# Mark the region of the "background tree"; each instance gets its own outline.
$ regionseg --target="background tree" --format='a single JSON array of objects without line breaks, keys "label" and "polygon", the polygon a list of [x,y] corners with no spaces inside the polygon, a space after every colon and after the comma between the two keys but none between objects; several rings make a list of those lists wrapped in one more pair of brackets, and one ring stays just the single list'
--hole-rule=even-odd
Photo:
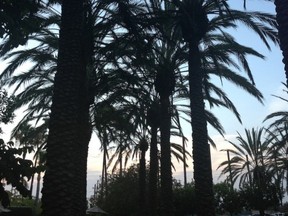
[{"label": "background tree", "polygon": [[263,127],[259,129],[245,130],[246,138],[240,135],[237,137],[238,143],[230,142],[234,149],[229,149],[229,152],[233,154],[230,161],[225,161],[220,164],[218,168],[224,167],[221,174],[229,174],[229,167],[231,167],[231,171],[233,182],[239,179],[239,188],[243,188],[244,193],[246,198],[248,199],[249,194],[254,196],[250,201],[250,208],[257,208],[262,216],[264,215],[264,211],[268,206],[275,205],[279,203],[277,188],[273,181],[273,173],[271,173],[269,169],[270,157],[269,145],[270,143],[265,140],[263,136],[265,131]]},{"label": "background tree", "polygon": [[259,210],[260,216],[264,216],[265,215],[264,210],[271,208],[271,209],[275,209],[277,208],[279,204],[279,200],[277,196],[276,189],[275,185],[271,184],[267,184],[265,191],[256,184],[251,186],[248,185],[250,184],[244,184],[240,189],[240,194],[244,201],[245,199],[245,207],[246,205],[248,209],[255,209]]},{"label": "background tree", "polygon": [[188,214],[192,215],[194,214],[196,209],[195,204],[195,198],[196,200],[195,193],[195,187],[193,182],[191,183],[189,183],[185,186],[184,186],[180,184],[176,182],[178,181],[174,181],[173,184],[173,202],[175,210],[175,216],[190,215]]},{"label": "background tree", "polygon": [[228,184],[225,182],[221,182],[223,183],[218,183],[214,185],[214,192],[216,207],[216,211],[218,214],[222,214],[228,211],[231,216],[234,214],[240,213],[243,209],[244,205],[244,202],[238,191],[230,187],[232,186]]},{"label": "background tree", "polygon": [[[13,119],[15,115],[14,112],[14,97],[9,97],[8,94],[5,90],[1,90],[0,93],[0,105],[1,103],[0,110],[0,123],[4,123],[5,124],[10,123]],[[0,134],[3,132],[1,128],[0,129]]]},{"label": "background tree", "polygon": [[7,185],[11,185],[16,188],[17,192],[18,190],[22,196],[27,197],[27,196],[31,197],[31,192],[26,187],[26,183],[32,176],[35,171],[35,168],[33,168],[33,163],[31,160],[23,159],[22,156],[24,154],[31,153],[32,149],[29,147],[24,147],[16,148],[13,142],[11,141],[5,144],[4,140],[0,138],[0,181],[6,183]]},{"label": "background tree", "polygon": [[42,18],[37,12],[42,9],[46,5],[41,1],[35,0],[31,1],[27,0],[22,1],[12,0],[13,1],[7,0],[3,0],[0,4],[0,38],[8,38],[10,42],[9,43],[9,47],[5,48],[13,48],[19,45],[24,45],[27,41],[29,35],[36,32],[40,29]]}]

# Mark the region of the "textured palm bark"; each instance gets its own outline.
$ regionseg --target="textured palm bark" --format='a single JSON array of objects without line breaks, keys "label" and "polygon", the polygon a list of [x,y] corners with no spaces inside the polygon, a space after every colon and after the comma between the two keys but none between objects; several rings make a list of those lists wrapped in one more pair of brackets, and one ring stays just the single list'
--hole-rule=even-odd
[{"label": "textured palm bark", "polygon": [[160,208],[160,215],[163,216],[172,216],[174,215],[174,211],[172,199],[172,181],[171,158],[171,152],[170,137],[171,119],[170,106],[169,95],[160,96],[161,112],[161,122],[160,126],[161,140],[161,188],[160,195],[161,199]]},{"label": "textured palm bark", "polygon": [[288,32],[288,4],[287,0],[275,0],[274,5],[275,3],[276,11],[276,17],[278,24],[278,30],[280,43],[280,47],[282,51],[283,57],[283,61],[285,69],[286,79],[286,83],[288,87],[288,36],[287,38]]},{"label": "textured palm bark", "polygon": [[210,147],[208,143],[208,138],[207,123],[205,113],[205,107],[202,89],[204,75],[200,67],[200,56],[198,44],[190,42],[189,45],[189,80],[190,96],[190,100],[192,127],[193,150],[194,172],[195,187],[196,201],[196,211],[197,215],[202,216],[214,216],[215,214],[214,202],[212,173],[211,162]]},{"label": "textured palm bark", "polygon": [[150,216],[156,216],[157,214],[157,208],[158,204],[157,199],[157,195],[158,175],[158,166],[159,166],[158,162],[158,158],[157,139],[157,126],[152,126],[151,129],[151,134],[150,153],[150,163],[149,182],[149,202]]},{"label": "textured palm bark", "polygon": [[44,216],[58,216],[85,215],[86,205],[86,177],[87,161],[88,145],[91,135],[88,112],[89,106],[86,97],[87,92],[85,87],[86,83],[85,64],[83,60],[82,38],[83,26],[83,0],[62,0],[62,15],[60,35],[57,72],[55,76],[54,91],[52,102],[47,149],[47,168],[44,179],[42,194],[42,207]]}]

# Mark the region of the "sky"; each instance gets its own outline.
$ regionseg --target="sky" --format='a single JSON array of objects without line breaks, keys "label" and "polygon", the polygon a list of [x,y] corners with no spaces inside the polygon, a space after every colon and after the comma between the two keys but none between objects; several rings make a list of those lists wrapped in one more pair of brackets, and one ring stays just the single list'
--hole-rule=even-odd
[{"label": "sky", "polygon": [[[282,62],[282,55],[279,47],[274,46],[271,42],[271,51],[266,49],[260,39],[243,28],[239,28],[234,35],[237,41],[247,46],[251,46],[266,57],[264,60],[248,57],[256,85],[256,87],[260,90],[264,96],[264,103],[262,104],[250,95],[227,82],[223,82],[223,88],[237,108],[242,120],[242,124],[238,122],[235,116],[229,111],[222,109],[212,109],[213,113],[219,118],[225,130],[225,138],[220,135],[212,128],[208,128],[209,134],[216,144],[217,150],[211,148],[211,152],[213,175],[213,179],[215,183],[223,180],[223,177],[219,179],[220,170],[216,170],[220,163],[227,159],[226,152],[221,152],[220,149],[225,149],[230,147],[226,139],[234,142],[238,132],[242,135],[245,129],[258,128],[264,126],[263,119],[269,114],[276,111],[285,110],[286,104],[272,95],[282,96],[286,96],[282,82],[285,82],[284,66]],[[93,133],[89,147],[87,179],[87,198],[93,194],[93,187],[97,182],[101,174],[102,154],[99,150],[100,142]],[[247,0],[247,10],[256,10],[275,14],[275,8],[272,2],[260,0]],[[182,164],[177,163],[174,159],[174,164],[176,168],[173,172],[173,176],[177,179],[183,182],[183,177]],[[188,124],[184,129],[184,133],[189,139],[187,150],[192,153],[191,136],[191,129]],[[188,162],[188,183],[193,179],[193,164],[191,158]],[[243,2],[240,0],[230,0],[232,8],[243,9]],[[11,130],[11,126],[6,127],[2,127],[5,133],[2,137],[7,141],[9,140],[8,131]],[[4,65],[0,63],[0,71]],[[181,143],[177,140],[171,140],[179,143]]]}]

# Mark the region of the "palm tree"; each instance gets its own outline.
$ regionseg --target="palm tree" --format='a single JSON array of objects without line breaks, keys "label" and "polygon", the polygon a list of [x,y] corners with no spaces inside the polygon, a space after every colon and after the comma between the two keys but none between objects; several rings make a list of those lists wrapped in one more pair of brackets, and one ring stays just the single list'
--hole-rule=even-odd
[{"label": "palm tree", "polygon": [[[32,82],[32,85],[28,88],[25,89],[23,93],[19,95],[19,99],[18,103],[19,107],[30,102],[31,102],[28,113],[21,123],[35,119],[38,121],[44,116],[42,115],[47,115],[50,110],[52,97],[52,88],[54,80],[54,74],[56,67],[56,62],[57,52],[55,56],[55,51],[58,47],[58,41],[57,32],[55,35],[53,30],[50,32],[49,30],[45,31],[44,29],[42,34],[36,36],[32,35],[31,37],[37,39],[35,40],[41,44],[35,49],[31,49],[29,54],[29,51],[23,52],[25,54],[14,52],[15,55],[19,54],[19,58],[15,59],[19,61],[14,61],[15,65],[7,68],[7,73],[3,73],[3,78],[9,77],[12,72],[24,61],[28,58],[32,56],[37,63],[28,73],[22,74],[17,77],[19,79],[10,79],[13,80],[5,83],[9,84],[13,84],[19,82],[17,89],[28,80],[32,78],[30,77],[36,78],[36,82]],[[84,102],[83,107],[81,109],[85,107],[88,108],[89,103]],[[82,195],[82,204],[84,207],[84,198],[87,195]],[[84,183],[84,174],[82,171],[86,169],[81,169],[83,180]],[[82,183],[83,194],[85,194],[84,185]],[[87,101],[91,99],[91,94],[89,94]],[[87,57],[89,55],[91,51],[87,51]],[[102,37],[102,34],[98,34],[99,38]],[[47,47],[47,41],[50,41],[49,45]],[[90,45],[86,47],[93,48]],[[89,61],[89,57],[85,61]],[[99,29],[102,31],[103,27]],[[85,34],[87,36],[91,34]],[[98,23],[94,24],[97,26]],[[101,66],[103,64],[98,64]],[[83,165],[84,167],[85,159]],[[5,47],[5,44],[2,46]],[[83,90],[86,88],[82,88]],[[84,148],[84,152],[86,151]]]},{"label": "palm tree", "polygon": [[238,143],[230,142],[233,148],[228,150],[234,155],[229,161],[225,161],[221,163],[218,167],[219,168],[223,167],[221,174],[225,174],[229,173],[231,168],[231,176],[234,184],[237,179],[240,179],[239,184],[240,188],[246,184],[250,185],[250,187],[258,189],[258,195],[261,201],[259,202],[263,204],[259,206],[260,215],[264,215],[265,205],[265,199],[264,195],[266,190],[268,190],[268,185],[270,185],[272,181],[272,176],[269,170],[270,156],[269,145],[270,143],[266,140],[262,141],[265,128],[255,129],[253,127],[251,131],[246,129],[245,132],[246,137],[242,137],[238,132],[238,138],[237,136]]},{"label": "palm tree", "polygon": [[145,156],[146,152],[148,149],[148,143],[145,137],[143,137],[139,142],[139,146],[141,153],[139,171],[139,215],[147,215],[147,211],[144,210],[147,209],[146,202],[146,161]]},{"label": "palm tree", "polygon": [[151,133],[150,131],[151,136],[150,147],[150,160],[149,181],[149,203],[150,215],[152,216],[156,216],[157,214],[157,210],[158,204],[157,200],[158,176],[159,171],[158,156],[158,149],[157,144],[158,146],[157,136],[158,130],[160,126],[160,120],[161,122],[160,114],[159,101],[155,98],[151,105],[150,105],[149,109],[147,113],[147,122],[150,127]]},{"label": "palm tree", "polygon": [[[208,144],[207,119],[205,115],[205,106],[204,102],[203,87],[205,90],[205,73],[203,69],[205,62],[201,58],[201,54],[200,50],[205,43],[205,38],[209,36],[208,33],[220,28],[224,29],[230,26],[236,26],[235,21],[240,21],[246,23],[253,23],[252,30],[258,33],[267,46],[266,36],[276,42],[276,37],[270,29],[266,29],[259,25],[249,18],[249,15],[244,16],[239,11],[229,10],[226,2],[222,1],[174,1],[178,9],[179,26],[182,32],[182,36],[189,49],[188,65],[189,67],[189,83],[190,99],[192,135],[193,141],[194,174],[195,184],[195,188],[198,204],[196,205],[198,215],[214,215],[212,173],[211,165],[210,148]],[[249,78],[253,82],[251,71],[247,67],[247,63],[245,59],[245,55],[242,55],[242,60],[241,64],[248,74]],[[211,56],[216,70],[216,74],[221,71],[214,57]],[[264,16],[259,14],[258,19],[263,21]],[[221,30],[222,36],[228,35]],[[208,18],[208,13],[215,14]],[[261,56],[254,52],[254,55]],[[220,62],[227,63],[220,59]],[[272,23],[267,22],[269,26]],[[271,25],[275,27],[275,23]]]},{"label": "palm tree", "polygon": [[[288,129],[287,122],[288,112],[284,110],[280,111],[277,111],[268,115],[263,121],[266,122],[272,120],[269,125],[267,129],[268,135],[268,140],[271,144],[271,161],[270,168],[274,173],[276,177],[275,181],[278,183],[279,197],[281,201],[283,197],[281,193],[282,192],[281,188],[282,188],[281,184],[286,178],[286,192],[288,192],[287,182],[288,180],[288,175],[287,148],[288,150],[287,143]],[[288,102],[285,98],[279,96],[275,96],[284,102]],[[287,89],[287,85],[284,83],[285,89]]]},{"label": "palm tree", "polygon": [[231,168],[232,177],[233,181],[233,185],[239,178],[239,184],[241,185],[245,183],[251,184],[253,181],[253,174],[255,169],[259,169],[256,167],[264,166],[268,164],[268,152],[269,154],[268,142],[262,142],[263,137],[263,133],[265,132],[264,128],[257,129],[256,131],[253,127],[252,130],[245,130],[246,137],[242,137],[238,132],[237,140],[239,141],[239,144],[229,141],[229,142],[233,147],[233,149],[226,149],[234,155],[230,160],[225,161],[220,164],[217,169],[224,167],[222,171],[222,175],[229,173],[229,169]]},{"label": "palm tree", "polygon": [[270,144],[269,151],[270,158],[270,163],[268,164],[268,168],[274,178],[274,183],[276,187],[277,191],[278,198],[280,202],[281,206],[283,204],[284,192],[284,182],[286,182],[286,194],[288,190],[287,183],[288,180],[287,175],[288,166],[287,157],[287,142],[286,144],[288,130],[287,123],[283,123],[285,124],[280,127],[275,127],[268,129],[266,129],[268,136],[267,135],[267,140]]},{"label": "palm tree", "polygon": [[45,171],[46,156],[46,152],[42,150],[39,150],[37,153],[36,158],[35,156],[35,161],[37,161],[37,176],[36,193],[34,205],[35,206],[39,203],[40,195],[40,191],[41,177],[41,173]]},{"label": "palm tree", "polygon": [[88,146],[91,134],[89,119],[89,103],[87,97],[86,78],[86,66],[83,60],[84,55],[82,47],[85,11],[84,10],[84,1],[64,1],[62,3],[62,11],[59,44],[57,71],[55,76],[49,130],[49,134],[47,144],[47,169],[44,178],[42,203],[43,211],[43,215],[85,215],[86,203],[86,177]]}]

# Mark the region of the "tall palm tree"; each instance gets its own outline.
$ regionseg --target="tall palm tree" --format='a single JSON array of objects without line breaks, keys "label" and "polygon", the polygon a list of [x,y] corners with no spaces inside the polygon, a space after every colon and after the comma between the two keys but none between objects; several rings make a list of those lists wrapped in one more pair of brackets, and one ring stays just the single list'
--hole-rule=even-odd
[{"label": "tall palm tree", "polygon": [[[188,62],[189,70],[189,82],[190,98],[192,135],[193,139],[194,179],[195,177],[195,188],[197,196],[198,206],[197,213],[201,215],[214,215],[213,200],[212,176],[210,150],[208,145],[207,118],[205,115],[205,111],[203,88],[205,89],[205,74],[203,68],[206,62],[201,59],[201,50],[205,44],[205,38],[209,39],[209,33],[219,28],[236,27],[235,21],[253,24],[252,30],[256,31],[267,46],[266,36],[276,42],[276,37],[273,31],[258,24],[249,18],[252,15],[245,16],[238,11],[230,10],[227,3],[223,1],[188,1],[173,1],[178,8],[178,13],[175,15],[178,19],[178,25],[181,30],[183,39],[187,45],[189,52]],[[247,63],[245,59],[245,55],[240,54],[243,61],[241,63],[244,69],[248,73],[249,79],[253,82],[251,71],[247,67]],[[221,69],[213,56],[211,56],[217,74]],[[257,14],[259,20],[265,20],[263,15]],[[226,38],[225,34],[222,29],[220,34]],[[275,22],[271,25],[275,30]],[[228,63],[220,59],[220,62]],[[272,23],[267,21],[268,26]],[[214,14],[208,17],[209,13]],[[235,56],[239,55],[235,51]],[[258,54],[254,53],[254,55],[259,56]],[[217,39],[214,36],[213,40]],[[269,16],[267,20],[271,19]]]},{"label": "tall palm tree", "polygon": [[36,191],[34,206],[35,206],[39,203],[40,195],[40,191],[41,177],[41,173],[45,171],[46,156],[46,152],[42,150],[39,150],[37,153],[35,160],[36,162],[37,160],[37,168]]},{"label": "tall palm tree", "polygon": [[[40,45],[31,51],[29,56],[29,52],[24,52],[26,56],[19,52],[19,58],[15,59],[20,61],[13,66],[6,69],[7,73],[4,73],[3,78],[9,77],[10,74],[24,61],[28,58],[32,56],[37,63],[28,73],[19,75],[17,79],[12,79],[11,84],[19,82],[17,88],[26,83],[26,80],[29,80],[29,76],[30,77],[36,78],[36,82],[32,82],[32,85],[27,88],[20,94],[18,106],[29,103],[32,99],[31,107],[30,105],[26,120],[29,121],[35,119],[38,121],[43,115],[47,115],[50,110],[52,97],[52,88],[54,80],[54,74],[56,70],[56,65],[57,51],[55,55],[55,51],[58,47],[58,39],[57,34],[52,30],[51,32],[43,30],[42,34],[36,36],[32,35]],[[84,184],[82,184],[82,206],[84,206],[84,199],[86,197],[84,188]],[[86,102],[82,102],[84,107],[78,107],[87,109],[88,105],[87,101],[91,102],[91,91],[89,97]],[[85,169],[81,169],[82,175],[82,182],[84,182],[84,174]],[[91,50],[86,51],[85,55],[88,57],[91,51]],[[99,34],[97,39],[97,43],[101,41],[99,38],[102,34]],[[89,62],[89,57],[88,58],[84,58],[85,61]],[[81,160],[86,168],[85,160]],[[82,90],[86,91],[87,87],[83,88],[81,87]],[[86,43],[92,40],[85,39]],[[86,47],[93,48],[91,44]],[[47,41],[51,41],[47,47]],[[102,28],[98,28],[103,31],[103,25]],[[91,34],[85,34],[86,37]],[[81,64],[85,64],[85,62],[81,62]],[[86,96],[80,98],[84,99]],[[78,122],[80,123],[81,117]],[[86,28],[85,31],[89,31]],[[99,22],[95,24],[96,26]],[[16,51],[16,55],[18,54]],[[90,77],[90,75],[86,77]],[[86,92],[82,94],[86,94]],[[84,148],[84,152],[86,151]]]},{"label": "tall palm tree", "polygon": [[148,149],[148,143],[145,137],[143,137],[139,142],[139,146],[141,153],[140,159],[139,174],[139,215],[147,215],[147,212],[149,212],[144,210],[147,209],[146,196],[146,160],[145,156],[146,152]]},{"label": "tall palm tree", "polygon": [[147,122],[151,129],[150,152],[150,160],[149,181],[149,203],[150,215],[152,216],[156,216],[157,214],[158,200],[157,196],[158,177],[159,170],[158,159],[158,143],[157,136],[158,130],[160,126],[160,119],[161,121],[160,114],[159,101],[155,98],[151,105],[150,106],[147,112]]},{"label": "tall palm tree", "polygon": [[85,16],[84,5],[84,1],[73,0],[67,1],[62,1],[62,11],[59,44],[57,71],[55,75],[51,112],[50,119],[49,134],[47,144],[47,169],[44,177],[44,181],[42,193],[42,199],[43,215],[85,215],[86,203],[86,177],[88,146],[91,134],[89,119],[89,103],[87,97],[88,94],[86,84],[87,80],[85,59],[83,51],[83,35],[84,25],[83,21]]}]

